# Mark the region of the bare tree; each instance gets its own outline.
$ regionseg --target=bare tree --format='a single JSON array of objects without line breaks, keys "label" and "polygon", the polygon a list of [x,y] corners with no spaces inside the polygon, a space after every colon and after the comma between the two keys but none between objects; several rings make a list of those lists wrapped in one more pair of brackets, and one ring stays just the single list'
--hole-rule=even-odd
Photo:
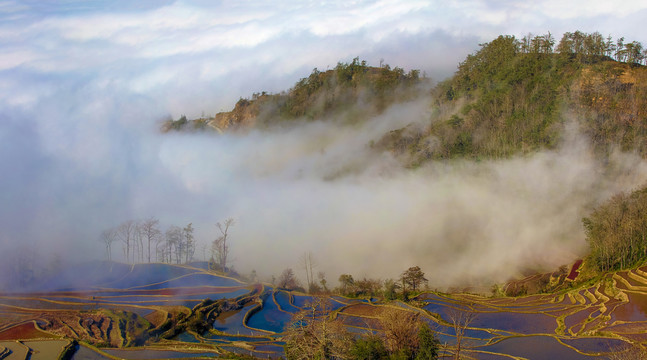
[{"label": "bare tree", "polygon": [[184,244],[185,258],[185,263],[188,263],[192,258],[195,252],[195,244],[193,234],[194,230],[190,222],[183,230],[182,232]]},{"label": "bare tree", "polygon": [[[126,262],[130,262],[131,249],[133,245],[134,241],[136,226],[136,222],[129,220],[122,223],[117,229],[117,234],[123,244],[124,254],[126,258]],[[134,264],[134,254],[132,261]]]},{"label": "bare tree", "polygon": [[470,307],[466,309],[452,309],[448,311],[448,315],[450,322],[454,329],[456,338],[456,343],[455,354],[454,359],[460,359],[460,353],[464,346],[465,348],[464,339],[465,333],[469,326],[476,318],[477,314]]},{"label": "bare tree", "polygon": [[299,283],[294,275],[294,271],[290,268],[288,268],[283,271],[279,277],[277,286],[280,288],[289,289],[289,290],[293,290],[300,287]]},{"label": "bare tree", "polygon": [[355,291],[355,281],[351,274],[341,274],[338,279],[338,280],[341,285],[341,293],[344,295],[349,295],[350,293]]},{"label": "bare tree", "polygon": [[176,226],[171,225],[166,231],[165,234],[165,245],[168,258],[168,262],[171,263],[173,258],[174,249],[175,249],[176,261],[178,264],[181,256],[177,253],[182,249],[180,244],[182,241],[182,229]]},{"label": "bare tree", "polygon": [[228,231],[230,227],[234,225],[234,218],[227,218],[222,225],[219,221],[216,225],[219,230],[221,234],[213,241],[212,246],[212,251],[216,257],[217,261],[223,272],[227,272],[227,260],[229,252],[228,235]]},{"label": "bare tree", "polygon": [[100,241],[103,242],[106,248],[106,254],[108,261],[112,261],[112,251],[111,247],[113,242],[117,240],[117,231],[115,228],[111,228],[105,230],[101,232],[100,237]]},{"label": "bare tree", "polygon": [[159,225],[159,220],[153,217],[152,217],[141,222],[139,228],[141,232],[143,239],[145,239],[147,243],[147,260],[150,264],[151,260],[151,242],[157,243],[161,237],[161,232],[158,227]]},{"label": "bare tree", "polygon": [[309,292],[315,283],[313,273],[313,268],[316,267],[316,263],[313,259],[312,253],[308,252],[307,252],[302,255],[301,260],[302,265],[304,268],[306,275],[307,284]]},{"label": "bare tree", "polygon": [[134,248],[133,261],[136,254],[138,258],[138,262],[143,262],[143,252],[144,248],[143,243],[144,236],[142,227],[142,223],[139,221],[135,221],[135,226],[133,248]]},{"label": "bare tree", "polygon": [[311,359],[344,359],[349,357],[350,347],[353,340],[353,335],[348,332],[341,322],[335,320],[330,316],[331,310],[330,300],[324,297],[314,297],[311,303],[307,304],[303,311],[295,314],[286,329],[286,354],[288,359],[302,360]]},{"label": "bare tree", "polygon": [[317,277],[318,275],[319,282],[322,288],[322,289],[325,293],[329,292],[329,290],[327,286],[327,282],[325,274],[323,271],[319,271]]},{"label": "bare tree", "polygon": [[201,243],[201,247],[200,245],[202,255],[202,259],[203,261],[207,261],[207,252],[208,244],[206,243]]},{"label": "bare tree", "polygon": [[386,347],[392,353],[402,353],[408,351],[414,352],[418,347],[419,314],[405,310],[386,308],[383,312],[379,319]]}]

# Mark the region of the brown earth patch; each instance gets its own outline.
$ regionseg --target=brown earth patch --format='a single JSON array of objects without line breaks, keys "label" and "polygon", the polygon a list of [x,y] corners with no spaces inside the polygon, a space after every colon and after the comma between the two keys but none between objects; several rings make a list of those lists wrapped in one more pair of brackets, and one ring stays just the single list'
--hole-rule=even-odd
[{"label": "brown earth patch", "polygon": [[41,339],[48,338],[55,339],[60,338],[52,334],[44,332],[36,328],[33,322],[27,322],[29,323],[20,324],[0,332],[0,340],[14,340],[37,339]]},{"label": "brown earth patch", "polygon": [[344,314],[358,316],[367,316],[376,317],[383,313],[383,309],[379,307],[366,304],[355,304],[349,306],[341,311]]},{"label": "brown earth patch", "polygon": [[147,320],[155,327],[157,327],[164,323],[169,317],[169,316],[168,312],[159,310],[156,310],[151,313],[143,317]]}]

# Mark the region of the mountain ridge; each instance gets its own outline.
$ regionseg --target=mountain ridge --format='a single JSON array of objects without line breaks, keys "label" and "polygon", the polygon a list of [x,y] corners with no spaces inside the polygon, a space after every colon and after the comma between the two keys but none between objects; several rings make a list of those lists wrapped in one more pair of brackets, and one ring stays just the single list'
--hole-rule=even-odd
[{"label": "mountain ridge", "polygon": [[[499,36],[460,63],[455,75],[426,91],[431,82],[416,69],[405,73],[403,69],[386,65],[372,67],[356,58],[350,63],[338,63],[334,69],[322,72],[315,68],[309,76],[301,79],[289,90],[276,94],[256,93],[249,99],[241,98],[231,111],[219,113],[209,118],[169,120],[162,125],[162,131],[214,129],[219,132],[234,131],[334,118],[347,122],[367,121],[391,105],[426,96],[433,103],[428,126],[413,129],[405,127],[386,133],[375,145],[376,150],[387,151],[404,158],[407,166],[417,166],[430,160],[460,157],[477,159],[488,158],[504,158],[514,155],[555,148],[563,136],[564,124],[575,119],[583,134],[590,139],[596,152],[603,155],[608,153],[613,146],[625,151],[636,151],[644,158],[647,154],[647,71],[643,65],[614,60],[603,50],[594,53],[580,49],[585,55],[567,47],[574,34],[567,33],[554,51],[538,45],[533,51],[527,38],[519,40],[512,36]],[[584,38],[595,38],[596,34],[577,33]]]}]

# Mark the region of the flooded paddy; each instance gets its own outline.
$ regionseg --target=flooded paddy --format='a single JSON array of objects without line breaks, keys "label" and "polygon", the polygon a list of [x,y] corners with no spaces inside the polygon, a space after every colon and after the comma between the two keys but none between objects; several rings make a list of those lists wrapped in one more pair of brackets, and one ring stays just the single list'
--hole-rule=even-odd
[{"label": "flooded paddy", "polygon": [[291,296],[288,292],[280,290],[282,291],[277,291],[273,293],[274,298],[276,302],[279,306],[281,310],[288,312],[293,313],[300,311],[301,310],[292,304]]},{"label": "flooded paddy", "polygon": [[111,358],[83,345],[77,347],[75,352],[72,356],[70,360],[111,360]]},{"label": "flooded paddy", "polygon": [[237,335],[263,335],[263,331],[256,331],[245,326],[244,321],[249,311],[260,305],[251,303],[238,310],[234,310],[222,313],[218,316],[213,324],[213,329],[230,334]]},{"label": "flooded paddy", "polygon": [[201,351],[197,352],[153,349],[142,348],[138,349],[106,349],[104,350],[107,354],[125,359],[134,360],[159,359],[199,358],[210,357],[216,357],[220,354],[217,352],[205,352]]},{"label": "flooded paddy", "polygon": [[513,337],[505,339],[495,344],[477,348],[480,350],[509,355],[536,360],[552,360],[556,359],[567,360],[589,360],[603,357],[584,355],[563,345],[553,337],[549,336],[525,336],[523,337]]},{"label": "flooded paddy", "polygon": [[523,334],[554,334],[557,327],[557,323],[555,318],[539,313],[524,313],[498,312],[496,313],[478,313],[474,320],[470,325],[477,328],[494,329]]},{"label": "flooded paddy", "polygon": [[647,294],[627,292],[628,302],[617,307],[613,312],[613,320],[628,321],[636,322],[639,321],[647,321]]},{"label": "flooded paddy", "polygon": [[11,351],[11,356],[13,356],[13,359],[27,359],[28,354],[29,352],[29,348],[17,341],[0,341],[0,347],[5,348]]},{"label": "flooded paddy", "polygon": [[589,354],[604,353],[611,352],[617,349],[622,348],[628,344],[626,342],[618,339],[608,338],[590,338],[582,337],[584,338],[560,339],[560,341],[567,345],[569,345],[576,348],[582,352]]},{"label": "flooded paddy", "polygon": [[30,360],[58,360],[58,355],[63,351],[64,347],[68,345],[71,342],[67,340],[47,340],[45,341],[22,341],[23,344],[31,349],[31,353]]},{"label": "flooded paddy", "polygon": [[[258,284],[247,284],[197,268],[159,264],[147,266],[109,266],[105,263],[98,266],[109,273],[93,272],[98,282],[86,287],[69,288],[59,291],[1,294],[0,309],[4,321],[0,323],[0,346],[13,348],[21,354],[32,346],[40,352],[60,352],[66,341],[60,337],[81,337],[87,341],[109,342],[112,348],[95,349],[81,345],[73,359],[104,359],[113,356],[129,359],[184,358],[216,355],[219,351],[273,358],[284,356],[281,338],[284,330],[294,314],[309,307],[318,298]],[[396,308],[415,313],[435,331],[440,341],[450,349],[456,342],[456,329],[452,321],[459,314],[470,314],[471,319],[464,333],[463,344],[465,352],[478,359],[508,359],[512,356],[533,359],[593,359],[628,344],[647,344],[647,294],[644,274],[635,271],[609,275],[609,280],[589,288],[576,288],[553,294],[495,298],[466,294],[423,293],[416,298],[417,302],[380,302],[370,299],[355,299],[338,296],[326,296],[327,306],[334,318],[356,334],[381,333],[380,317],[384,310]],[[242,297],[247,297],[242,308],[216,313],[211,330],[200,334],[184,331],[172,338],[174,349],[158,348],[115,348],[126,343],[120,332],[129,320],[132,326],[158,326],[179,313],[187,314],[205,299],[226,299],[229,307]],[[70,285],[70,279],[63,278],[56,286]],[[38,320],[45,332],[35,326],[33,320]],[[151,318],[155,325],[150,325],[144,318]],[[48,328],[58,329],[54,334]]]},{"label": "flooded paddy", "polygon": [[263,299],[263,305],[261,309],[251,314],[247,320],[247,326],[251,328],[264,330],[279,333],[283,331],[292,318],[292,314],[281,310],[274,299],[273,294],[268,294]]}]

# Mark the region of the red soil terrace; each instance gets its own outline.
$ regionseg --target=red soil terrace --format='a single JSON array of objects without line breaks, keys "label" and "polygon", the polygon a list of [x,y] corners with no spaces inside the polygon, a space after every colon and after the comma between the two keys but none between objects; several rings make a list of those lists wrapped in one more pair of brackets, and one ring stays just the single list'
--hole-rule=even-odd
[{"label": "red soil terrace", "polygon": [[581,260],[578,260],[574,263],[568,276],[567,275],[567,279],[572,281],[576,279],[579,274],[579,269],[580,267],[583,262],[583,260],[579,259]]}]

